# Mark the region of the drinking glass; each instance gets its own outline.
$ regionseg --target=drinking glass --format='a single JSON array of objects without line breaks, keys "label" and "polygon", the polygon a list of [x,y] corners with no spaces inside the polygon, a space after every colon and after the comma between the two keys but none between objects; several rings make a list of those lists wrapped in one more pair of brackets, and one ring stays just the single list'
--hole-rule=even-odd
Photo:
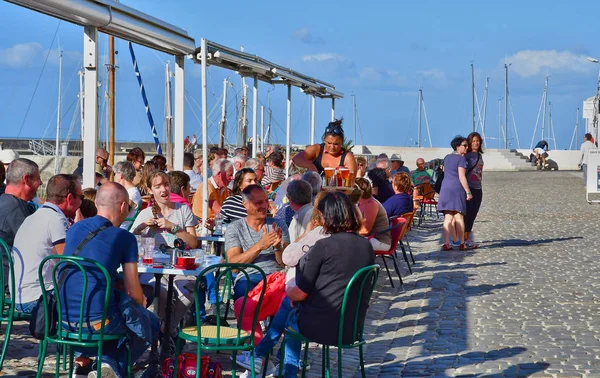
[{"label": "drinking glass", "polygon": [[143,237],[142,240],[142,244],[144,251],[143,259],[143,263],[147,264],[151,264],[153,260],[155,241],[153,237]]},{"label": "drinking glass", "polygon": [[349,177],[350,170],[348,168],[344,167],[339,167],[338,169],[340,180],[339,178],[338,186],[347,186],[347,182]]},{"label": "drinking glass", "polygon": [[326,186],[330,186],[331,185],[331,181],[333,177],[335,170],[335,168],[334,168],[326,167],[328,168],[324,168],[324,172],[326,181]]},{"label": "drinking glass", "polygon": [[143,257],[144,253],[144,249],[142,243],[142,239],[141,235],[135,235],[138,251],[138,260],[141,260]]}]

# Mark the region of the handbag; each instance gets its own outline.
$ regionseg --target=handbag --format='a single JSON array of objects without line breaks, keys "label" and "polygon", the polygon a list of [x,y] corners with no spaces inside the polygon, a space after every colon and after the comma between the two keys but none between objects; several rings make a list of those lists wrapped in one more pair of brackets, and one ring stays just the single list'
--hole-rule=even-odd
[{"label": "handbag", "polygon": [[[29,325],[30,334],[35,338],[42,341],[45,337],[45,323],[48,322],[48,336],[55,336],[57,333],[57,327],[58,317],[56,292],[52,291],[47,291],[46,293],[48,308],[48,318],[47,320],[44,308],[44,299],[43,294],[39,297],[31,313],[31,319]],[[83,248],[99,233],[109,227],[106,223],[94,231],[89,232],[87,236],[80,243],[74,251],[72,256],[76,256],[79,255]],[[64,282],[67,276],[67,271],[63,268],[61,271],[57,285],[59,289]]]},{"label": "handbag", "polygon": [[178,358],[178,363],[179,371],[175,375],[174,366],[174,358],[170,357],[165,360],[162,365],[162,378],[222,378],[222,368],[220,363],[212,360],[210,356],[201,356],[201,373],[198,375],[196,371],[197,357],[195,354],[187,353],[181,353]]}]

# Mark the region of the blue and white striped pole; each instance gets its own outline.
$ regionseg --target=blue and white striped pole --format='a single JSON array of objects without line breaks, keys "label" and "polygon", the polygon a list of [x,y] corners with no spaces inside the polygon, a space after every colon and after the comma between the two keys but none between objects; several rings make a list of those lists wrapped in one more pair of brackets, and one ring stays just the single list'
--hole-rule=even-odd
[{"label": "blue and white striped pole", "polygon": [[137,79],[139,84],[142,97],[146,111],[152,134],[155,142],[157,153],[158,155],[162,155],[162,149],[159,141],[158,136],[153,119],[148,102],[144,86],[142,80],[141,74],[139,71],[132,44],[131,42],[128,42],[129,50],[131,55],[132,61]]}]

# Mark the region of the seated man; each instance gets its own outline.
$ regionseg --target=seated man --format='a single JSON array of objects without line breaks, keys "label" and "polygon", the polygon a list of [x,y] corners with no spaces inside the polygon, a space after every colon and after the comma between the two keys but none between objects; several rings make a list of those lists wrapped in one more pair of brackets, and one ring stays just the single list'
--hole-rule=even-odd
[{"label": "seated man", "polygon": [[200,186],[196,192],[193,199],[193,212],[195,216],[205,221],[208,219],[214,219],[215,214],[219,214],[222,205],[226,198],[231,194],[228,186],[233,177],[233,166],[231,162],[225,159],[218,159],[213,162],[212,167],[213,175],[208,180],[208,214],[203,214],[203,200],[202,187]]},{"label": "seated man", "polygon": [[410,171],[408,167],[404,166],[404,162],[401,157],[401,156],[396,154],[392,154],[391,159],[390,157],[392,171],[391,172],[391,176],[395,175],[396,173],[405,172],[410,174]]},{"label": "seated man", "polygon": [[[247,217],[238,219],[229,224],[225,234],[225,251],[229,263],[249,263],[254,264],[261,268],[267,275],[282,269],[282,251],[290,242],[287,226],[282,222],[273,218],[266,218],[269,207],[267,192],[260,185],[250,185],[241,192],[243,204],[247,211]],[[234,286],[234,300],[244,295],[247,287],[254,288],[261,280],[261,274],[250,274],[249,283],[239,275],[236,278]]]},{"label": "seated man", "polygon": [[[158,335],[159,327],[158,318],[144,307],[146,303],[138,277],[137,265],[138,261],[137,244],[134,235],[118,227],[127,216],[129,211],[127,190],[119,184],[109,182],[102,185],[97,194],[96,201],[98,215],[81,221],[73,225],[67,233],[66,244],[63,252],[65,256],[73,255],[80,246],[81,242],[91,233],[96,232],[102,227],[106,227],[81,248],[78,256],[92,259],[103,265],[111,276],[113,292],[108,307],[105,329],[106,334],[127,332],[129,342],[120,342],[117,347],[103,349],[102,377],[117,377],[126,375],[127,347],[128,343],[131,354],[132,363],[136,361]],[[69,290],[60,290],[59,294],[65,304],[63,311],[63,328],[74,329],[82,325],[87,332],[97,332],[99,321],[102,315],[106,283],[103,275],[88,276],[88,302],[84,307],[85,324],[81,325],[76,324],[79,314],[83,283],[83,277],[78,270],[68,275],[62,287]],[[119,280],[117,270],[122,264],[123,270],[123,281]],[[87,350],[78,350],[78,352],[89,354],[94,352]]]},{"label": "seated man", "polygon": [[197,173],[193,170],[195,163],[195,159],[194,154],[188,152],[184,153],[183,166],[184,170],[182,171],[189,176],[190,180],[191,189],[194,191],[198,190],[199,185],[202,183],[203,179],[201,175],[201,172]]},{"label": "seated man", "polygon": [[[414,186],[413,195],[413,199],[424,194],[422,189],[424,184],[429,184],[431,180],[432,176],[432,172],[426,168],[424,158],[417,158],[416,163],[417,169],[411,172],[410,175]],[[415,205],[418,206],[417,199]]]},{"label": "seated man", "polygon": [[312,209],[312,187],[307,181],[301,180],[295,180],[290,183],[287,188],[287,195],[289,199],[290,208],[295,212],[289,227],[289,234],[291,242],[295,242],[300,236],[304,234],[311,219]]},{"label": "seated man", "polygon": [[[15,298],[17,311],[31,313],[38,299],[42,295],[38,274],[39,265],[43,258],[55,254],[62,254],[64,249],[66,234],[69,227],[69,218],[73,219],[80,206],[83,198],[81,186],[78,181],[77,176],[73,175],[59,174],[49,179],[46,190],[46,202],[35,213],[27,217],[17,232],[12,252],[13,252],[14,269],[16,288]],[[52,290],[51,271],[47,269],[44,273],[44,285],[47,290]]]}]

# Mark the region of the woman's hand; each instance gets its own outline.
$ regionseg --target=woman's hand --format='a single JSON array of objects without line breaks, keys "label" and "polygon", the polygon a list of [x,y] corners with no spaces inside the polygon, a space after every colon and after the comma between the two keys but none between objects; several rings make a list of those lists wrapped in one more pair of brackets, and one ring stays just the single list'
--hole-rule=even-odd
[{"label": "woman's hand", "polygon": [[471,193],[472,192],[467,192],[467,193],[466,197],[467,201],[471,200],[473,197]]},{"label": "woman's hand", "polygon": [[174,224],[166,219],[167,218],[160,218],[155,220],[156,225],[160,228],[163,229],[171,230],[174,226]]}]

